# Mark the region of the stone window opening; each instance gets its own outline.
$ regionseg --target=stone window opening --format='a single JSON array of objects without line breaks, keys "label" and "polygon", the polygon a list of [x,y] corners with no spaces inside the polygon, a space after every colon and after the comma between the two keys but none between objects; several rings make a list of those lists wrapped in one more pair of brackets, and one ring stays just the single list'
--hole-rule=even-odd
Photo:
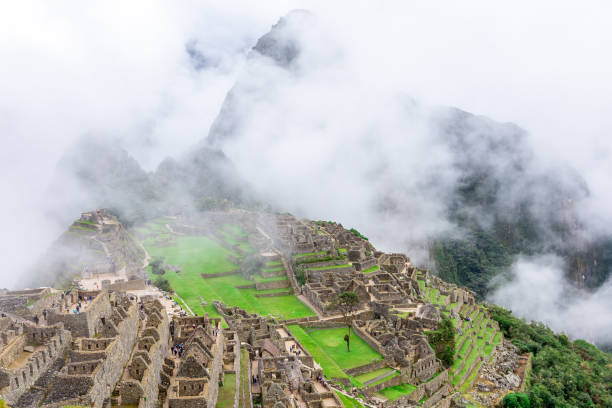
[{"label": "stone window opening", "polygon": [[91,344],[88,344],[88,349],[91,350]]},{"label": "stone window opening", "polygon": [[22,374],[24,382],[25,385],[26,380],[27,376],[26,378],[26,372],[24,371],[23,370]]}]

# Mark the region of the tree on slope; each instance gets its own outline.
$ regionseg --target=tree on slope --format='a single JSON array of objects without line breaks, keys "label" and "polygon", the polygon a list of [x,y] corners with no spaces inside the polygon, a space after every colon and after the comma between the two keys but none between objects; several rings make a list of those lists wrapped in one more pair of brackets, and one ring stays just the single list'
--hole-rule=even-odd
[{"label": "tree on slope", "polygon": [[357,308],[359,303],[359,299],[357,294],[353,292],[341,292],[336,298],[332,304],[332,308],[337,309],[340,311],[348,328],[348,334],[343,338],[347,344],[347,351],[350,352],[350,338],[353,315]]}]

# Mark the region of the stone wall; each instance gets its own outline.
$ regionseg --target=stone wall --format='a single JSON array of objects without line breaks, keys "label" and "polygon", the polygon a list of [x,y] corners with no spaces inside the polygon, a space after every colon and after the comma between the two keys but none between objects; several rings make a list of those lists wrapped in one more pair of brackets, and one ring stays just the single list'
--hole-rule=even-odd
[{"label": "stone wall", "polygon": [[335,274],[348,273],[355,272],[355,268],[351,265],[346,267],[329,269],[317,270],[313,270],[309,268],[306,268],[309,278],[311,274],[313,274],[328,272],[334,272]]},{"label": "stone wall", "polygon": [[70,343],[72,338],[70,332],[61,329],[60,324],[55,335],[45,341],[43,348],[33,353],[21,367],[12,370],[0,369],[0,382],[7,386],[1,397],[9,404],[14,404],[18,399],[42,374],[46,372],[56,359],[63,358],[64,351]]},{"label": "stone wall", "polygon": [[0,355],[0,367],[7,367],[11,365],[23,351],[26,339],[26,335],[20,335],[12,338],[9,343],[2,351]]},{"label": "stone wall", "polygon": [[259,290],[276,289],[280,289],[289,287],[289,281],[285,280],[281,280],[279,281],[274,281],[262,282],[256,283],[256,289]]},{"label": "stone wall", "polygon": [[467,379],[472,373],[472,372],[476,367],[482,360],[482,358],[479,354],[474,360],[466,372],[461,379],[458,384],[459,388]]},{"label": "stone wall", "polygon": [[223,355],[225,340],[224,334],[222,330],[220,330],[218,335],[216,344],[213,345],[212,351],[213,357],[212,368],[209,372],[211,379],[208,386],[207,395],[207,403],[209,407],[214,407],[216,404],[218,396],[218,381],[221,376],[223,368]]},{"label": "stone wall", "polygon": [[347,264],[347,260],[341,259],[339,260],[331,260],[315,262],[306,262],[302,263],[296,262],[299,266],[303,267],[306,269],[323,267],[341,265]]},{"label": "stone wall", "polygon": [[432,407],[438,403],[443,398],[447,397],[450,393],[450,389],[449,389],[448,385],[445,384],[434,394],[425,401],[422,405],[423,408],[428,408]]},{"label": "stone wall", "polygon": [[360,375],[368,372],[373,371],[384,368],[386,364],[384,360],[377,360],[370,363],[360,366],[345,370],[344,371],[347,375],[354,376]]},{"label": "stone wall", "polygon": [[448,370],[445,370],[439,374],[435,378],[428,382],[423,384],[425,388],[427,395],[431,395],[443,385],[441,384],[447,383],[448,381]]},{"label": "stone wall", "polygon": [[384,357],[386,354],[384,349],[380,343],[366,332],[362,329],[357,326],[358,325],[353,324],[353,330],[355,333],[357,335],[375,350]]},{"label": "stone wall", "polygon": [[[236,333],[234,333],[235,342],[234,347],[234,370],[236,374],[235,377],[235,398],[233,406],[235,408],[239,408],[239,404],[240,398],[239,399],[240,381],[240,373],[241,357],[239,341]],[[246,363],[248,364],[248,360]]]},{"label": "stone wall", "polygon": [[[159,308],[150,307],[148,311],[148,318],[146,322],[146,328],[142,327],[139,336],[142,337],[147,336],[158,337],[155,342],[148,350],[140,349],[136,352],[137,345],[132,355],[132,359],[128,368],[128,372],[133,369],[132,364],[144,371],[136,372],[135,377],[122,381],[119,385],[122,404],[139,404],[139,408],[153,408],[157,406],[160,378],[160,374],[167,350],[169,338],[169,323],[167,315],[164,308],[159,305]],[[138,379],[138,372],[143,372],[142,377]]]},{"label": "stone wall", "polygon": [[[90,375],[74,375],[64,371],[53,378],[51,393],[47,399],[44,406],[56,404],[66,405],[66,398],[80,398],[89,402],[85,405],[97,408],[102,407],[104,400],[108,398],[122,374],[124,366],[130,356],[137,335],[140,318],[138,311],[138,306],[134,303],[127,301],[122,304],[129,307],[125,311],[121,305],[116,307],[112,318],[107,318],[105,331],[117,331],[113,341],[108,344],[105,353],[105,358]],[[90,352],[85,350],[77,351],[69,355],[80,355],[79,360],[84,362],[100,355],[100,351],[94,351]],[[97,339],[91,339],[84,344],[96,344]],[[108,301],[108,297],[104,295],[102,299]],[[88,381],[80,381],[83,376]]]},{"label": "stone wall", "polygon": [[402,377],[401,374],[383,382],[375,385],[370,386],[366,388],[368,393],[375,393],[385,388],[390,387],[396,386],[405,382]]},{"label": "stone wall", "polygon": [[293,292],[289,290],[288,291],[284,291],[272,293],[266,293],[260,294],[256,293],[254,296],[257,298],[264,297],[276,297],[289,295],[293,294]]},{"label": "stone wall", "polygon": [[109,290],[107,291],[112,291],[123,292],[135,290],[144,290],[146,287],[146,281],[143,279],[134,279],[132,280],[117,282],[110,284],[103,288]]},{"label": "stone wall", "polygon": [[376,258],[368,258],[352,264],[355,266],[356,271],[363,271],[368,269],[378,264],[378,262]]},{"label": "stone wall", "polygon": [[100,322],[101,318],[108,318],[112,313],[112,308],[110,303],[108,294],[103,290],[91,302],[84,311],[74,314],[63,313],[62,311],[54,310],[49,311],[47,319],[49,324],[63,323],[65,328],[71,331],[73,337],[94,337],[97,333],[98,326]]},{"label": "stone wall", "polygon": [[218,273],[210,273],[212,274],[205,273],[201,273],[201,277],[204,279],[208,279],[213,278],[227,276],[236,275],[240,273],[237,269],[233,271],[224,272]]}]

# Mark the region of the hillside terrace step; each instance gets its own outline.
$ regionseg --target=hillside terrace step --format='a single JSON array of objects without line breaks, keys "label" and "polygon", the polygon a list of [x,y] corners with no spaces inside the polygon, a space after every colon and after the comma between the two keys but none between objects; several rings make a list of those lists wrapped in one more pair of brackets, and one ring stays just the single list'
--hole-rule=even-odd
[{"label": "hillside terrace step", "polygon": [[364,381],[364,386],[367,387],[376,382],[386,378],[392,376],[396,374],[396,371],[394,370],[390,370],[390,371],[386,373],[372,379],[365,382]]}]

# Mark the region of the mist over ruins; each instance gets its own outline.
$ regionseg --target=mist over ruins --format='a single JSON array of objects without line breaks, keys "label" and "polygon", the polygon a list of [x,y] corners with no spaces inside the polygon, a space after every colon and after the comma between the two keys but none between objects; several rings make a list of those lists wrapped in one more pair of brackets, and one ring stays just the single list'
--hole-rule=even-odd
[{"label": "mist over ruins", "polygon": [[550,5],[543,14],[537,4],[492,5],[478,0],[461,5],[339,2],[219,2],[170,4],[155,1],[146,4],[26,3],[0,6],[0,54],[6,64],[0,76],[0,128],[6,137],[1,157],[4,269],[0,279],[0,407],[23,408],[291,408],[612,407],[612,235],[608,178],[612,167],[607,97],[612,91],[607,4]]}]

